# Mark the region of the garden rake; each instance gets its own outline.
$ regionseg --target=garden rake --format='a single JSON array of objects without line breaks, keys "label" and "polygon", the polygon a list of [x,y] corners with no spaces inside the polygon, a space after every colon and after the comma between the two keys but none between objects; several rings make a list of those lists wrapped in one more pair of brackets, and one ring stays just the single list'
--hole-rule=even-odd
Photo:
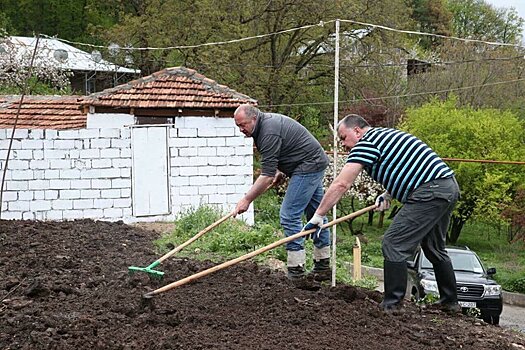
[{"label": "garden rake", "polygon": [[[296,239],[310,234],[316,231],[316,228],[305,231],[302,231],[291,236],[284,238],[273,243],[237,258],[228,261],[177,281],[171,283],[165,286],[144,294],[142,295],[143,302],[154,297],[156,295],[170,290],[196,280],[207,275],[238,263],[275,248],[290,241],[292,241]],[[345,216],[342,217],[323,225],[322,228],[327,228],[344,221],[346,221],[361,215],[369,211],[376,209],[377,205],[372,205]]]},{"label": "garden rake", "polygon": [[210,225],[185,242],[170,251],[155,261],[147,267],[142,267],[132,266],[128,267],[129,273],[140,272],[145,272],[151,276],[158,278],[163,278],[164,272],[153,269],[164,261],[183,249],[183,248],[187,246],[229,218],[235,213],[233,211],[225,216]]}]

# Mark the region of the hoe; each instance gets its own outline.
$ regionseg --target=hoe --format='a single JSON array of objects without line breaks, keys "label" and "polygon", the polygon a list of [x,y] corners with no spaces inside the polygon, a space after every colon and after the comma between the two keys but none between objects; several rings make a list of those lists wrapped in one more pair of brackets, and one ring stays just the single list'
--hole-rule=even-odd
[{"label": "hoe", "polygon": [[146,267],[142,267],[132,266],[128,267],[129,273],[140,272],[144,272],[148,274],[152,277],[162,279],[164,275],[164,272],[153,269],[165,260],[172,256],[194,241],[214,228],[229,218],[233,215],[233,211],[227,215],[223,217],[207,227],[185,242],[170,251]]},{"label": "hoe", "polygon": [[[146,267],[140,267],[132,266],[128,267],[129,273],[140,272],[147,272],[150,276],[162,279],[164,275],[164,272],[153,269],[160,264],[165,260],[172,256],[197,239],[217,226],[226,220],[230,217],[235,213],[233,211],[207,227],[185,242],[172,250],[148,266]],[[271,183],[265,190],[266,191],[270,189],[275,184]]]},{"label": "hoe", "polygon": [[[258,249],[254,251],[234,259],[228,261],[221,264],[174,282],[165,286],[144,294],[142,296],[143,302],[150,300],[156,295],[196,280],[207,275],[243,261],[284,244],[288,242],[315,232],[315,228],[307,231],[302,231],[291,236],[284,238],[264,247]],[[330,227],[336,224],[356,217],[377,208],[377,205],[372,205],[332,221],[322,226],[322,228]]]}]

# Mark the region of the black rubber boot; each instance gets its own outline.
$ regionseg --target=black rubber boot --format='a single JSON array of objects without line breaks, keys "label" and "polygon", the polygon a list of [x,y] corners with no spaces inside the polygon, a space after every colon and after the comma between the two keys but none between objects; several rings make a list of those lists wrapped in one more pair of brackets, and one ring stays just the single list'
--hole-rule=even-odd
[{"label": "black rubber boot", "polygon": [[314,280],[319,282],[332,280],[331,279],[330,258],[324,258],[326,259],[321,259],[317,261],[314,260],[314,267],[312,271],[312,273]]},{"label": "black rubber boot", "polygon": [[305,276],[305,270],[303,266],[301,265],[297,265],[299,266],[289,267],[287,269],[287,276],[291,281],[303,279]]},{"label": "black rubber boot", "polygon": [[407,266],[406,262],[392,262],[385,260],[384,263],[384,298],[380,306],[385,312],[393,312],[401,309],[406,291],[407,283]]},{"label": "black rubber boot", "polygon": [[461,312],[461,307],[458,303],[456,279],[451,261],[443,261],[433,264],[433,266],[440,296],[439,301],[435,304],[438,304],[442,310],[448,313],[457,313]]}]

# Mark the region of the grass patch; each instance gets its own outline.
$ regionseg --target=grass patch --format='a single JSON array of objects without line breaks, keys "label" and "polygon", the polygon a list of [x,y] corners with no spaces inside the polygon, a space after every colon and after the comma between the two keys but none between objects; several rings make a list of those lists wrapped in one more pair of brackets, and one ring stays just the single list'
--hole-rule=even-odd
[{"label": "grass patch", "polygon": [[[463,229],[455,246],[467,246],[477,253],[486,268],[495,267],[497,272],[494,278],[506,291],[525,293],[525,242],[520,242],[508,244],[506,227],[488,224],[471,220]],[[362,244],[362,265],[382,268],[383,260],[381,248],[382,236],[392,221],[385,218],[383,228],[377,228],[377,214],[375,214],[373,225],[369,226],[367,214],[359,217],[353,222],[353,228],[361,231],[366,239]],[[339,224],[338,229],[338,241],[337,250],[338,258],[346,259],[352,262],[353,251],[351,246],[353,238],[347,224]],[[338,213],[339,217],[349,213]]]},{"label": "grass patch", "polygon": [[[466,246],[477,253],[486,268],[495,267],[497,272],[494,278],[497,282],[501,284],[504,290],[514,292],[525,293],[525,242],[520,242],[509,245],[506,234],[506,228],[502,227],[495,227],[492,225],[481,222],[470,221],[463,229],[455,246]],[[382,267],[383,259],[381,249],[381,239],[384,232],[389,225],[391,221],[385,218],[384,227],[380,229],[376,227],[376,223],[369,227],[366,222],[367,218],[363,215],[354,226],[362,225],[364,235],[369,242],[362,245],[362,264],[374,267]],[[347,255],[352,256],[352,251],[350,248]],[[340,251],[339,244],[338,246],[338,252]],[[374,221],[378,221],[375,216]]]},{"label": "grass patch", "polygon": [[[251,227],[239,220],[229,219],[198,239],[185,249],[178,253],[178,256],[189,256],[201,260],[208,259],[216,262],[235,258],[267,245],[281,238],[281,232],[274,229],[271,225],[263,224]],[[196,209],[192,208],[182,212],[177,217],[174,231],[159,238],[154,243],[161,253],[165,253],[175,246],[182,244],[206,227],[217,221],[226,214],[211,206],[202,206]],[[278,249],[273,250],[255,257],[254,260],[263,260],[270,256],[280,259],[285,255],[284,248]]]}]

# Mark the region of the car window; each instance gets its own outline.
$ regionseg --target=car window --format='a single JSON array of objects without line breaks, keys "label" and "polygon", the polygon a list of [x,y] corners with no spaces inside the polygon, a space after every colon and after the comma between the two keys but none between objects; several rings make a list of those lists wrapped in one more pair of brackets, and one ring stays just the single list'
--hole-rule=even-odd
[{"label": "car window", "polygon": [[[478,273],[483,273],[483,268],[479,260],[474,254],[466,252],[454,252],[448,251],[449,255],[451,259],[454,270],[458,271],[462,271]],[[433,269],[432,265],[428,259],[422,254],[421,268],[426,269]]]},{"label": "car window", "polygon": [[421,268],[424,269],[433,269],[433,267],[429,260],[426,257],[422,251],[421,256],[422,256],[421,261]]},{"label": "car window", "polygon": [[479,261],[475,255],[469,254],[460,253],[458,254],[450,254],[452,261],[453,266],[455,270],[470,271],[477,273],[482,273],[483,269]]}]

